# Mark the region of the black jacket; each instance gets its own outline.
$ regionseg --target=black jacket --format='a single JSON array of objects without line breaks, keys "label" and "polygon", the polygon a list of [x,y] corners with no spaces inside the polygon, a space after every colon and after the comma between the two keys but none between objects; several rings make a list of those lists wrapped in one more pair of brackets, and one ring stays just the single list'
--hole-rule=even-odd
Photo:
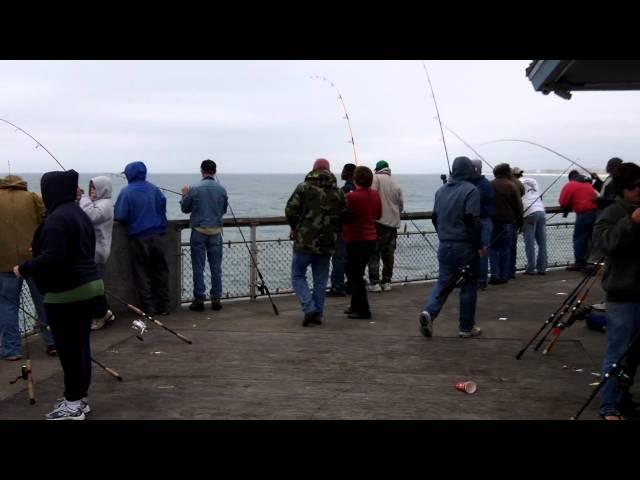
[{"label": "black jacket", "polygon": [[44,294],[51,292],[64,292],[101,278],[94,261],[96,240],[93,226],[90,219],[75,202],[79,174],[73,170],[64,172],[49,172],[44,174],[41,180],[41,192],[48,213],[44,222],[35,232],[32,244],[33,259],[20,265],[20,273],[24,276],[32,276],[39,290]]}]

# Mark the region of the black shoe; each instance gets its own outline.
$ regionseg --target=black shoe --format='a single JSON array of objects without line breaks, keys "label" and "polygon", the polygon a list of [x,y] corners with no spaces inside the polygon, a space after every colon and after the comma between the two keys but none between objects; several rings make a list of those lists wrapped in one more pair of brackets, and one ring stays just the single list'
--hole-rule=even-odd
[{"label": "black shoe", "polygon": [[322,323],[320,319],[320,315],[318,311],[314,311],[307,314],[305,314],[304,319],[302,323],[303,327],[306,327],[312,324],[320,325]]},{"label": "black shoe", "polygon": [[211,306],[212,310],[217,311],[221,310],[223,308],[221,303],[219,299],[213,299],[211,303]]},{"label": "black shoe", "polygon": [[344,311],[343,313],[347,315],[350,315],[352,312],[351,307],[347,307]]},{"label": "black shoe", "polygon": [[46,353],[50,356],[57,356],[57,350],[55,346],[56,345],[48,345],[46,348]]},{"label": "black shoe", "polygon": [[525,275],[532,275],[530,276],[536,275],[536,272],[525,272]]},{"label": "black shoe", "polygon": [[342,292],[331,289],[330,291],[326,293],[326,296],[329,297],[345,297],[347,293],[343,292]]},{"label": "black shoe", "polygon": [[585,267],[584,265],[580,265],[572,264],[566,267],[567,272],[568,271],[583,271]]},{"label": "black shoe", "polygon": [[348,314],[347,318],[354,319],[363,319],[367,320],[372,318],[372,317],[371,313],[366,314],[356,313],[358,312],[355,312]]},{"label": "black shoe", "polygon": [[546,272],[537,272],[538,275],[546,275]]},{"label": "black shoe", "polygon": [[492,277],[489,281],[488,284],[493,285],[497,285],[506,284],[507,282],[507,280],[501,280]]},{"label": "black shoe", "polygon": [[189,310],[194,311],[203,312],[204,310],[204,302],[201,300],[194,300],[189,307]]}]

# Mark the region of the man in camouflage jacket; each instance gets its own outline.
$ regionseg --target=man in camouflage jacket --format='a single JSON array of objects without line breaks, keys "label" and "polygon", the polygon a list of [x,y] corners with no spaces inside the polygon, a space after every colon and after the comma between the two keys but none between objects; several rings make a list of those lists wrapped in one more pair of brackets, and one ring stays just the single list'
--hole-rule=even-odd
[{"label": "man in camouflage jacket", "polygon": [[[319,159],[314,162],[313,170],[305,177],[305,181],[298,185],[286,205],[285,214],[292,231],[290,236],[293,240],[292,281],[294,290],[303,308],[304,314],[303,326],[322,324],[325,296],[331,255],[335,252],[336,239],[340,232],[340,220],[346,209],[345,195],[337,186],[336,178],[330,171],[329,162],[325,159]],[[309,289],[306,278],[306,271],[311,265],[313,278],[313,294]]]}]

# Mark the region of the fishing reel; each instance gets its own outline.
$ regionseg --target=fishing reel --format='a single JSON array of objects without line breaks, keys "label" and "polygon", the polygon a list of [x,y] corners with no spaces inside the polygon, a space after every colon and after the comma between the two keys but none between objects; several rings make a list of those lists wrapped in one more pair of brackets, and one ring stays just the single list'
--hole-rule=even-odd
[{"label": "fishing reel", "polygon": [[475,278],[472,271],[471,272],[471,267],[468,265],[462,268],[456,277],[455,277],[446,285],[438,296],[439,300],[447,296],[450,292],[459,287],[465,283],[471,281],[475,281]]},{"label": "fishing reel", "polygon": [[133,321],[131,328],[138,331],[137,335],[136,333],[136,338],[141,341],[143,341],[143,335],[148,329],[148,328],[145,322],[141,319],[137,319]]},{"label": "fishing reel", "polygon": [[20,375],[14,380],[9,382],[10,384],[14,384],[18,382],[20,379],[24,380],[28,380],[28,377],[31,372],[30,369],[28,369],[26,365],[22,365],[21,368],[21,375]]},{"label": "fishing reel", "polygon": [[259,291],[261,295],[265,295],[266,293],[266,285],[263,283],[265,282],[261,282],[257,284],[256,287]]},{"label": "fishing reel", "polygon": [[441,181],[442,181],[443,185],[447,183],[448,178],[446,174],[442,174],[440,177]]}]

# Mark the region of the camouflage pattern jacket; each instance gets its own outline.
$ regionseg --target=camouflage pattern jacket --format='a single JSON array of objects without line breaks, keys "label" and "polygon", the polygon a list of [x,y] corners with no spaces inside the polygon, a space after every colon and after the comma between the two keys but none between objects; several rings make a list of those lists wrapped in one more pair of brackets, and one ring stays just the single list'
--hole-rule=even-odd
[{"label": "camouflage pattern jacket", "polygon": [[341,218],[344,214],[346,209],[346,202],[344,194],[337,186],[336,178],[331,172],[324,170],[310,172],[305,178],[305,181],[297,186],[287,203],[285,213],[288,222],[292,230],[292,238],[294,242],[294,252],[324,255],[330,255],[334,253],[337,236],[339,234]]}]

